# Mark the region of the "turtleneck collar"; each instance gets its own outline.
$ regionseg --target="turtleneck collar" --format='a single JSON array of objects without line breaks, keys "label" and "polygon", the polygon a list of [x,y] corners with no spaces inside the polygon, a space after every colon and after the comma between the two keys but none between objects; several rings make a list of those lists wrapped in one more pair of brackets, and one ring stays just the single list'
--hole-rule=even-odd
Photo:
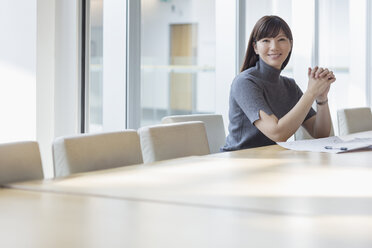
[{"label": "turtleneck collar", "polygon": [[276,82],[280,79],[279,78],[281,71],[267,64],[259,57],[259,59],[257,62],[255,67],[259,77],[265,80],[272,82]]}]

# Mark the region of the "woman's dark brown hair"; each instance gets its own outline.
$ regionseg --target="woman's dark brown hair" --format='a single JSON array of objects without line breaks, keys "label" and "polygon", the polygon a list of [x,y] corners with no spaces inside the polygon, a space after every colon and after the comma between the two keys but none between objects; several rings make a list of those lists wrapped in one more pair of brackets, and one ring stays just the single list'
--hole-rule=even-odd
[{"label": "woman's dark brown hair", "polygon": [[[255,43],[263,38],[273,38],[277,36],[281,30],[282,30],[288,39],[293,43],[292,33],[287,23],[281,18],[277,16],[272,15],[270,16],[264,16],[258,20],[253,29],[250,36],[245,57],[244,62],[241,68],[241,72],[251,67],[255,66],[259,58],[259,56],[255,53],[254,48]],[[292,50],[290,52],[286,59],[282,64],[281,69],[284,69],[288,62],[290,58]]]}]

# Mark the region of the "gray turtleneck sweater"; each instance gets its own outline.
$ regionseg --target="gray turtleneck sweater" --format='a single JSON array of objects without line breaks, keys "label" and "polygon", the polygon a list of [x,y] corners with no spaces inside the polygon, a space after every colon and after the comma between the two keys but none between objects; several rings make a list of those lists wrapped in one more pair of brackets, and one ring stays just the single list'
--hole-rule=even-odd
[{"label": "gray turtleneck sweater", "polygon": [[[279,119],[289,112],[297,103],[303,94],[301,90],[293,79],[285,77],[280,75],[281,71],[266,64],[263,60],[259,59],[255,67],[252,67],[238,74],[233,81],[231,86],[229,104],[229,134],[226,140],[226,145],[220,149],[223,151],[229,151],[271,145],[276,144],[256,128],[253,123],[260,118],[259,113],[260,109],[269,115],[273,114]],[[306,120],[317,113],[311,108],[305,119]]]}]

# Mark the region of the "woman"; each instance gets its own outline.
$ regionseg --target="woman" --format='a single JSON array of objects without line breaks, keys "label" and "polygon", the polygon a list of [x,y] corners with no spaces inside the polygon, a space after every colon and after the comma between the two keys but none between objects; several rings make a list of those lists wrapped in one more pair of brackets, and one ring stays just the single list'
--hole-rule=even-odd
[{"label": "woman", "polygon": [[[229,105],[229,133],[223,151],[228,151],[262,146],[271,145],[277,142],[285,141],[294,134],[302,124],[312,137],[317,138],[330,136],[331,122],[327,98],[330,86],[336,79],[332,71],[325,68],[308,68],[308,75],[309,79],[307,90],[303,93],[293,79],[279,75],[290,59],[293,43],[292,33],[287,23],[278,16],[263,16],[256,24],[251,33],[245,58],[241,71],[234,80],[231,86]],[[315,100],[317,104],[317,113],[311,106]]]}]

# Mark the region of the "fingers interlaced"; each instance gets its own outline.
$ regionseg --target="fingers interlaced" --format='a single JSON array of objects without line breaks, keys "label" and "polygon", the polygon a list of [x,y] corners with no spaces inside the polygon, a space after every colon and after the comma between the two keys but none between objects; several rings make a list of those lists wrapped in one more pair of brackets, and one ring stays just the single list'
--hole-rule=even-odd
[{"label": "fingers interlaced", "polygon": [[308,76],[312,78],[318,79],[320,78],[324,78],[328,80],[335,80],[335,76],[333,72],[327,68],[319,67],[317,66],[313,68],[308,68]]},{"label": "fingers interlaced", "polygon": [[319,77],[324,77],[328,75],[329,74],[329,70],[327,69],[323,70],[319,75]]}]

